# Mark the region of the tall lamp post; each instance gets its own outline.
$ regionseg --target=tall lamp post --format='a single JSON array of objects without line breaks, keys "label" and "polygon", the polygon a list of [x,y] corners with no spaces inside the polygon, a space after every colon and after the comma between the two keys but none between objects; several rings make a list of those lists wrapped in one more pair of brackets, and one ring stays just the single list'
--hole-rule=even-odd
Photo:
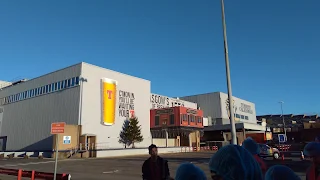
[{"label": "tall lamp post", "polygon": [[232,91],[230,73],[229,63],[228,50],[227,40],[226,25],[225,19],[224,4],[224,0],[221,0],[222,18],[223,31],[224,43],[225,64],[226,68],[227,84],[228,90],[229,106],[230,118],[231,132],[232,140],[232,144],[237,144],[237,139],[236,132],[234,115],[233,102]]},{"label": "tall lamp post", "polygon": [[283,106],[284,102],[282,101],[278,102],[280,103],[281,109],[281,113],[283,124],[285,136],[285,141],[287,141],[287,135],[286,131],[285,122],[283,111]]}]

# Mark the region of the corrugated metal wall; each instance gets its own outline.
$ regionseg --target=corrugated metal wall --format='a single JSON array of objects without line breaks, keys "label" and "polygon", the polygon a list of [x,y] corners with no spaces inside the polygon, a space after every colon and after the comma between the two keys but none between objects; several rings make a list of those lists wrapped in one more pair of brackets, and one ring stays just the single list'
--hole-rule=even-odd
[{"label": "corrugated metal wall", "polygon": [[219,93],[206,93],[208,94],[203,94],[191,96],[181,97],[179,98],[188,101],[197,103],[201,110],[203,110],[204,114],[204,117],[212,116],[210,117],[214,118],[220,118],[221,116],[221,112],[220,99]]},{"label": "corrugated metal wall", "polygon": [[[78,124],[78,115],[80,91],[80,86],[70,88],[66,89],[12,103],[3,105],[3,115],[1,132],[1,136],[7,136],[7,150],[52,150],[52,137],[50,133],[50,126],[52,122],[62,121],[68,124]],[[80,76],[81,72],[81,63],[46,75],[45,75],[11,87],[6,88],[0,91],[0,98],[26,91],[31,89],[74,77]]]}]

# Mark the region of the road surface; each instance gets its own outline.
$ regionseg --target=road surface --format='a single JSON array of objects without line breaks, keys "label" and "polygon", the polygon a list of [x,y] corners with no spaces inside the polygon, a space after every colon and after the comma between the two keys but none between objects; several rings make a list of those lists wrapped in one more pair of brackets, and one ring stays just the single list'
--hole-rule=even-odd
[{"label": "road surface", "polygon": [[[71,173],[72,179],[79,180],[85,180],[92,179],[97,180],[104,179],[121,180],[125,179],[136,180],[141,180],[141,167],[144,160],[148,158],[148,155],[144,156],[133,156],[129,157],[107,158],[83,159],[72,159],[60,160],[58,163],[58,173]],[[213,152],[196,152],[192,153],[188,153],[168,154],[160,155],[169,161],[169,166],[172,177],[174,177],[177,167],[184,162],[191,162],[200,167],[206,173],[208,178],[210,178],[208,166],[209,158],[212,156]],[[50,159],[0,159],[0,167],[17,169],[32,170],[47,172],[54,172],[54,160]],[[277,164],[285,164],[294,170],[303,180],[305,179],[304,175],[306,170],[310,163],[309,161],[302,161],[298,158],[288,158],[284,161],[276,161],[267,158],[266,162],[269,166]],[[1,175],[0,180],[12,180],[17,178],[13,176],[7,176]]]}]

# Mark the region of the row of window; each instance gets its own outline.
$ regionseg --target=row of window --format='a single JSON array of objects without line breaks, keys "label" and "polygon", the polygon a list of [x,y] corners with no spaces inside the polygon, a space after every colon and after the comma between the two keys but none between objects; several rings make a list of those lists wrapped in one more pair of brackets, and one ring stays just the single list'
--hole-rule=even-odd
[{"label": "row of window", "polygon": [[191,115],[187,114],[181,114],[180,119],[181,117],[181,124],[183,120],[184,121],[193,122],[202,123],[202,117],[198,116]]},{"label": "row of window", "polygon": [[72,78],[60,81],[46,85],[32,89],[6,97],[0,99],[0,105],[2,105],[16,102],[35,97],[46,94],[62,90],[68,88],[69,88],[80,85],[79,84],[79,77],[74,77]]},{"label": "row of window", "polygon": [[[190,123],[191,122],[202,123],[202,117],[198,116],[183,114],[181,114],[180,119],[180,123],[181,125],[183,121],[188,121],[189,125]],[[175,119],[174,114],[170,114],[169,117],[169,125],[174,125],[175,123]],[[155,126],[159,126],[160,124],[160,116],[155,116]],[[166,119],[163,121],[163,125],[167,125],[167,121]]]},{"label": "row of window", "polygon": [[[174,125],[175,124],[174,119],[174,114],[171,114],[169,117],[169,123],[170,125]],[[159,126],[160,124],[160,116],[155,116],[155,126]],[[165,119],[163,122],[163,125],[167,125],[167,121]]]},{"label": "row of window", "polygon": [[235,117],[241,119],[249,120],[248,116],[241,115],[239,114],[235,114]]}]

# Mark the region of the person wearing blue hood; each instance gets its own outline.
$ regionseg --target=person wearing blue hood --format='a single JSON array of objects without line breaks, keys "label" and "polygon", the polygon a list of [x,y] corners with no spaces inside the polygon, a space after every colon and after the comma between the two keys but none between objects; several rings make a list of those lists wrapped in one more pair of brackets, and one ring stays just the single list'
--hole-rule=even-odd
[{"label": "person wearing blue hood", "polygon": [[312,158],[313,160],[313,162],[309,169],[307,170],[306,179],[309,180],[320,180],[320,143],[318,142],[311,142],[306,145],[304,149],[304,154]]},{"label": "person wearing blue hood", "polygon": [[265,180],[300,180],[302,179],[293,172],[289,167],[281,165],[276,165],[269,168],[265,175]]},{"label": "person wearing blue hood", "polygon": [[236,145],[228,145],[219,149],[211,158],[209,162],[209,167],[211,174],[211,178],[214,180],[262,180],[263,178],[261,169],[259,165],[253,157],[247,150],[240,146]]},{"label": "person wearing blue hood", "polygon": [[258,156],[260,153],[260,148],[258,144],[250,137],[247,138],[247,139],[243,141],[242,146],[244,148],[247,150],[252,154],[254,158],[259,164],[263,174],[265,174],[267,170],[267,167],[265,162]]},{"label": "person wearing blue hood", "polygon": [[176,172],[175,180],[207,180],[205,173],[198,167],[190,163],[184,163],[179,166]]}]

